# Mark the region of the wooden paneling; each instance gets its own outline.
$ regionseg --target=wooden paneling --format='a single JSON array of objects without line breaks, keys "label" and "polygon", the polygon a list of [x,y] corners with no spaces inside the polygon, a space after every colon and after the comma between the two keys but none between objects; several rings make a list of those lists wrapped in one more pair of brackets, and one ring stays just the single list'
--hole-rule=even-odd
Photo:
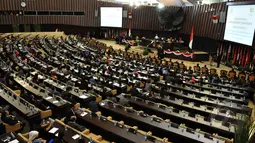
[{"label": "wooden paneling", "polygon": [[[14,11],[18,10],[19,11],[84,11],[86,15],[82,16],[22,16],[18,17],[14,16],[0,16],[0,24],[64,24],[81,26],[96,27],[100,27],[100,11],[98,12],[98,16],[95,18],[95,10],[100,10],[101,6],[121,6],[125,10],[131,13],[131,7],[127,5],[123,5],[119,4],[104,2],[100,2],[96,0],[23,0],[28,5],[24,8],[22,8],[17,0],[1,0],[0,10]],[[226,3],[218,3],[216,4],[195,6],[189,7],[184,7],[185,16],[185,20],[183,24],[183,28],[179,32],[183,34],[190,34],[192,26],[194,26],[195,36],[206,37],[218,40],[223,40],[225,24],[219,23],[214,25],[211,19],[212,15],[217,13],[221,11],[227,11],[227,7]],[[159,23],[156,11],[156,7],[139,7],[132,10],[133,15],[132,22],[132,29],[152,30],[159,31],[160,29],[160,23]],[[129,28],[130,19],[126,18],[123,18],[123,28]],[[176,7],[169,7],[169,11],[173,11],[177,9]]]}]

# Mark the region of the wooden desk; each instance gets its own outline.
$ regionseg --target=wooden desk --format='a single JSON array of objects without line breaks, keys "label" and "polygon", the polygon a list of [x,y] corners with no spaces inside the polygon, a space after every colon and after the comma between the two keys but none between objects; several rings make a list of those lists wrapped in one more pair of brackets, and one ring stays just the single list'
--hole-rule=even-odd
[{"label": "wooden desk", "polygon": [[[166,109],[159,108],[159,105],[157,104],[151,105],[147,100],[143,101],[138,100],[138,97],[137,99],[131,98],[126,98],[133,107],[138,107],[135,109],[139,109],[149,114],[153,114],[161,117],[168,118],[173,122],[176,123],[180,124],[184,124],[191,128],[195,129],[199,127],[202,131],[205,131],[211,134],[217,133],[221,136],[229,138],[234,138],[234,130],[235,130],[233,125],[231,125],[228,127],[218,123],[214,123],[212,119],[212,121],[205,121],[203,117],[195,116],[195,114],[194,113],[194,117],[191,117],[188,112],[186,113],[180,110],[179,109],[176,113],[173,109],[169,108],[164,108]],[[123,96],[119,98],[124,98]]]},{"label": "wooden desk", "polygon": [[235,113],[248,114],[246,115],[250,114],[251,110],[248,106],[244,106],[244,105],[227,101],[223,100],[220,100],[205,96],[201,96],[187,93],[188,94],[184,94],[184,93],[177,90],[176,92],[171,91],[167,90],[169,91],[165,91],[169,94],[169,99],[173,97],[181,98],[182,99],[193,102],[198,103],[202,105],[206,105],[213,106],[220,108],[225,108],[230,110]]},{"label": "wooden desk", "polygon": [[32,106],[26,101],[21,98],[17,97],[15,94],[10,91],[9,90],[7,87],[2,84],[1,83],[1,87],[0,91],[1,95],[0,97],[6,101],[7,102],[23,115],[23,117],[26,117],[26,119],[34,119],[38,117],[39,119],[39,111],[36,107]]},{"label": "wooden desk", "polygon": [[139,128],[146,131],[151,130],[149,131],[154,131],[154,135],[161,137],[165,135],[165,136],[169,138],[169,141],[174,142],[202,142],[210,143],[215,142],[221,143],[226,142],[222,140],[212,136],[208,138],[208,135],[205,136],[203,133],[197,132],[193,130],[191,134],[185,127],[177,126],[173,127],[171,122],[169,123],[168,123],[164,121],[156,122],[158,121],[153,121],[151,116],[142,117],[136,112],[129,112],[123,108],[116,107],[109,105],[107,102],[103,104],[101,102],[100,106],[103,111],[103,113],[114,115],[114,118],[125,119],[125,121],[124,122],[130,125],[139,125]]},{"label": "wooden desk", "polygon": [[[55,121],[52,126],[52,128],[54,127],[59,129],[54,133],[55,135],[56,134],[61,131],[64,132],[64,140],[68,143],[78,143],[79,138],[74,140],[72,137],[75,135],[77,135],[77,134],[84,139],[85,139],[85,141],[86,143],[90,141],[90,140],[84,137],[81,133],[81,132],[76,131],[69,127],[70,126],[66,127],[58,122]],[[53,137],[54,135],[50,133],[48,134],[51,134]]]},{"label": "wooden desk", "polygon": [[[87,123],[86,125],[94,132],[98,132],[99,134],[103,134],[107,139],[115,142],[132,143],[152,143],[152,141],[146,140],[144,135],[138,132],[135,134],[127,131],[128,127],[125,126],[125,124],[122,128],[118,126],[114,125],[114,123],[110,121],[100,118],[96,116],[92,116],[89,114],[88,114],[82,117],[79,114],[78,117],[83,124]],[[160,143],[160,141],[156,140],[155,139],[155,143]]]},{"label": "wooden desk", "polygon": [[[23,87],[27,90],[34,94],[34,95],[41,96],[42,96],[44,100],[48,102],[52,105],[59,107],[63,106],[69,103],[69,102],[63,99],[61,102],[59,101],[54,97],[49,96],[46,90],[41,88],[35,89],[32,85],[33,84],[36,86],[38,87],[38,85],[36,85],[35,84],[30,82],[32,84],[30,85],[31,84],[26,83],[28,82],[23,79],[17,76],[13,78],[15,79],[14,80]],[[41,90],[45,92],[43,92],[39,91]],[[56,97],[58,97],[57,95]]]},{"label": "wooden desk", "polygon": [[6,134],[0,136],[0,142],[3,143],[9,143],[15,140],[16,140],[20,143],[26,143],[22,138],[15,133],[11,132],[10,133],[6,133]]},{"label": "wooden desk", "polygon": [[207,91],[201,91],[198,89],[193,89],[186,86],[184,87],[180,85],[174,85],[169,83],[165,84],[165,81],[160,81],[156,83],[157,85],[170,87],[171,88],[180,89],[178,90],[186,91],[190,93],[193,93],[197,95],[208,96],[208,97],[220,99],[225,100],[231,101],[235,103],[238,103],[247,105],[248,103],[248,99],[241,98],[237,98],[234,96],[225,96],[224,94],[220,94],[216,93],[217,94],[212,94],[211,92]]},{"label": "wooden desk", "polygon": [[[226,120],[231,123],[236,124],[241,119],[240,117],[244,114],[237,114],[233,112],[230,109],[230,114],[228,115],[222,111],[220,110],[227,110],[227,108],[218,108],[214,106],[210,106],[203,103],[202,104],[198,103],[191,102],[185,99],[178,98],[169,96],[165,96],[163,97],[154,93],[153,98],[152,96],[150,97],[149,98],[143,95],[139,96],[140,98],[148,100],[153,101],[160,103],[166,104],[166,105],[174,107],[180,110],[184,110],[192,113],[196,113],[203,116],[208,117],[213,117],[218,120]],[[134,97],[129,96],[132,98]]]}]

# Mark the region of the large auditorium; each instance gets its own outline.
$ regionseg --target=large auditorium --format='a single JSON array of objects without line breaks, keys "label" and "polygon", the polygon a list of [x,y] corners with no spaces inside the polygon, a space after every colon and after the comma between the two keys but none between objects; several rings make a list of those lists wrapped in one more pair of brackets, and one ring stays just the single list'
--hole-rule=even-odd
[{"label": "large auditorium", "polygon": [[0,143],[255,143],[255,114],[254,110],[255,94],[255,1],[251,0],[0,0]]}]

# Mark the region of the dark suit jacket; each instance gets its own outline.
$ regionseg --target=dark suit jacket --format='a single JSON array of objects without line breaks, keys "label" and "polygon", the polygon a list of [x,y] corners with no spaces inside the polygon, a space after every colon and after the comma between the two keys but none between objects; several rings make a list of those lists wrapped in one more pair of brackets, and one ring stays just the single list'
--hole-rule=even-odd
[{"label": "dark suit jacket", "polygon": [[98,107],[98,103],[96,101],[93,101],[89,102],[89,109],[93,112],[91,113],[95,113],[99,111]]},{"label": "dark suit jacket", "polygon": [[70,121],[71,116],[76,116],[76,113],[75,115],[74,111],[71,110],[73,109],[69,109],[66,113],[66,116],[64,122],[66,123]]}]

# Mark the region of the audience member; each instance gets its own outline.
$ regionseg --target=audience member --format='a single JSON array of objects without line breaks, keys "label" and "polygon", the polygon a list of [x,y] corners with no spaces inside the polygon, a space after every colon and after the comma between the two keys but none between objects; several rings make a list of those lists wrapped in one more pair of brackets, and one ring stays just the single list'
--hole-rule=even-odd
[{"label": "audience member", "polygon": [[93,97],[92,101],[89,102],[89,108],[92,113],[95,113],[99,111],[98,104],[96,101],[96,97]]},{"label": "audience member", "polygon": [[29,142],[34,143],[46,143],[46,140],[40,139],[38,139],[39,133],[38,131],[30,131],[29,134]]}]

